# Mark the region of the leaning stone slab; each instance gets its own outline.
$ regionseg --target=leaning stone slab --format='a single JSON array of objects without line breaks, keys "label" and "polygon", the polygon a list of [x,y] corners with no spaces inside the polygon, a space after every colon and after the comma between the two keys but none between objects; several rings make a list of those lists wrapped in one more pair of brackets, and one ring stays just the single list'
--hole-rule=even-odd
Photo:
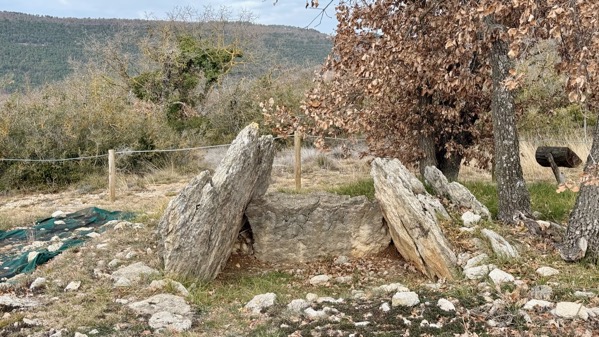
[{"label": "leaning stone slab", "polygon": [[464,186],[455,181],[450,183],[440,170],[433,166],[427,166],[424,175],[426,180],[433,188],[437,195],[448,197],[455,205],[461,208],[465,208],[470,210],[474,213],[488,219],[492,217],[487,207],[480,203],[472,193]]},{"label": "leaning stone slab", "polygon": [[246,212],[252,231],[254,242],[253,248],[255,257],[261,261],[275,263],[286,263],[305,262],[341,256],[361,257],[378,253],[389,246],[391,239],[387,227],[383,222],[383,217],[378,202],[369,200],[363,196],[353,197],[324,193],[318,193],[302,195],[282,193],[270,193],[261,198],[253,200],[248,206]]},{"label": "leaning stone slab", "polygon": [[258,125],[254,123],[242,130],[229,148],[225,156],[212,176],[208,170],[200,173],[170,202],[158,226],[160,238],[160,249],[166,272],[207,281],[213,280],[223,268],[231,253],[236,239],[243,224],[244,211],[251,200],[262,196],[268,188],[275,150],[272,136],[259,137]]},{"label": "leaning stone slab", "polygon": [[488,229],[484,229],[480,232],[490,241],[492,249],[497,256],[509,257],[514,258],[519,257],[519,253],[507,240],[500,235],[493,231]]},{"label": "leaning stone slab", "polygon": [[437,221],[437,217],[449,217],[439,200],[427,194],[422,183],[397,160],[377,158],[372,163],[371,174],[374,180],[376,198],[380,203],[395,246],[399,252],[406,260],[411,262],[423,273],[431,278],[436,277],[440,278],[453,279],[456,267],[457,258],[450,245],[441,230]]}]

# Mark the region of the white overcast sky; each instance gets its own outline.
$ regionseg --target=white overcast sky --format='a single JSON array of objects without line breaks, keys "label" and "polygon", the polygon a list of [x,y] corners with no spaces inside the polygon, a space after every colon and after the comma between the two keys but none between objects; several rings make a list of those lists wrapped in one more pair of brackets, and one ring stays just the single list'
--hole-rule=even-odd
[{"label": "white overcast sky", "polygon": [[[279,0],[277,4],[273,5],[273,0],[216,0],[206,1],[172,0],[168,1],[162,0],[0,0],[0,10],[59,17],[92,18],[118,18],[145,19],[149,17],[158,18],[164,18],[177,7],[190,7],[200,10],[206,6],[217,8],[224,6],[228,7],[234,12],[239,12],[243,10],[249,10],[256,18],[254,22],[262,24],[277,24],[301,27],[305,27],[319,14],[321,10],[305,8],[305,0]],[[336,25],[334,5],[326,11],[330,17],[325,16],[320,24],[318,19],[310,27],[328,34],[333,33]]]}]

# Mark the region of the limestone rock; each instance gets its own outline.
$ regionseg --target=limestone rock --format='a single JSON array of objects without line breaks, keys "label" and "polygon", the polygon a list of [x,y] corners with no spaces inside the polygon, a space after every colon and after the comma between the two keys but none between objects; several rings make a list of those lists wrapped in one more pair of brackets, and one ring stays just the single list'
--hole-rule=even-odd
[{"label": "limestone rock", "polygon": [[313,277],[312,277],[309,282],[310,284],[315,285],[325,284],[330,280],[330,276],[326,275],[318,275]]},{"label": "limestone rock", "polygon": [[253,246],[255,257],[263,262],[284,263],[305,262],[340,256],[341,264],[348,261],[346,256],[359,257],[375,254],[387,248],[391,240],[387,227],[383,222],[383,216],[378,203],[363,196],[351,197],[322,192],[309,194],[293,194],[273,192],[249,203],[246,212],[252,231],[254,242]]},{"label": "limestone rock", "polygon": [[519,254],[515,248],[504,238],[500,235],[493,231],[488,229],[484,229],[480,232],[490,241],[493,251],[499,256],[509,257],[514,258],[519,257]]},{"label": "limestone rock", "polygon": [[254,314],[258,314],[264,309],[274,305],[276,298],[276,294],[272,293],[267,293],[265,294],[257,295],[245,305],[245,309],[252,312]]},{"label": "limestone rock", "polygon": [[536,272],[538,274],[541,276],[547,277],[559,274],[559,270],[556,269],[551,267],[544,266],[537,269]]},{"label": "limestone rock", "polygon": [[272,136],[259,137],[259,126],[254,123],[242,130],[231,145],[212,176],[209,171],[204,171],[194,178],[169,204],[158,225],[158,232],[160,236],[160,250],[164,263],[166,272],[207,281],[214,279],[223,268],[231,253],[234,244],[243,225],[245,209],[252,199],[261,197],[266,191],[270,182],[270,176],[275,150]]},{"label": "limestone rock", "polygon": [[380,203],[395,246],[403,257],[414,264],[418,270],[431,278],[435,277],[449,279],[453,279],[455,271],[457,259],[448,241],[442,232],[437,221],[437,217],[449,217],[439,200],[426,193],[421,182],[396,159],[392,160],[388,159],[376,158],[372,163],[371,174],[374,180],[376,198]]},{"label": "limestone rock", "polygon": [[481,216],[470,211],[468,211],[463,214],[462,214],[461,218],[464,225],[465,226],[470,227],[475,225],[481,220]]},{"label": "limestone rock", "polygon": [[489,274],[492,270],[496,268],[496,266],[491,264],[477,266],[469,268],[463,270],[463,275],[464,273],[465,277],[471,280],[474,280],[483,278]]},{"label": "limestone rock", "polygon": [[456,310],[454,304],[448,300],[443,298],[442,298],[438,300],[437,305],[440,309],[447,312]]},{"label": "limestone rock", "polygon": [[483,217],[487,219],[491,219],[491,215],[487,207],[480,203],[472,193],[464,186],[456,182],[449,183],[447,179],[440,170],[433,166],[427,166],[425,170],[424,176],[426,180],[434,189],[437,195],[448,197],[450,201],[460,208],[465,208],[470,210],[475,214]]},{"label": "limestone rock", "polygon": [[580,318],[584,320],[588,319],[588,313],[586,309],[583,304],[572,302],[558,302],[555,308],[552,312],[557,316],[563,318],[569,319]]},{"label": "limestone rock", "polygon": [[495,267],[488,275],[494,283],[494,284],[498,284],[510,282],[516,281],[515,280],[514,276],[500,269],[496,268]]},{"label": "limestone rock", "polygon": [[159,271],[146,265],[142,262],[138,262],[127,266],[122,267],[117,270],[113,272],[111,276],[114,281],[122,285],[126,284],[131,285],[131,284],[139,281],[143,276],[147,276],[159,274]]},{"label": "limestone rock", "polygon": [[182,297],[169,294],[158,294],[147,299],[129,304],[128,307],[138,314],[141,315],[152,315],[156,313],[166,311],[178,315],[187,316],[191,314],[191,308]]},{"label": "limestone rock", "polygon": [[417,293],[413,292],[397,292],[392,298],[392,305],[393,307],[398,306],[406,306],[411,307],[416,305],[420,303],[419,297]]},{"label": "limestone rock", "polygon": [[166,329],[171,330],[177,332],[182,332],[187,330],[191,328],[192,322],[188,317],[181,315],[172,313],[167,311],[161,311],[152,315],[149,320],[149,324],[151,328],[159,330],[162,329]]},{"label": "limestone rock", "polygon": [[80,288],[81,284],[81,282],[79,281],[73,281],[69,283],[64,290],[66,292],[72,291],[76,291]]},{"label": "limestone rock", "polygon": [[9,295],[5,294],[6,295],[0,295],[0,306],[11,308],[32,308],[41,305],[40,301],[30,298],[21,298],[13,295]]},{"label": "limestone rock", "polygon": [[302,299],[296,299],[292,301],[287,305],[287,309],[292,312],[297,313],[301,312],[301,311],[310,306],[310,305],[306,300]]},{"label": "limestone rock", "polygon": [[481,254],[480,254],[467,260],[466,265],[465,263],[464,269],[466,269],[481,265],[481,263],[485,262],[488,258],[489,258],[487,254],[483,253]]},{"label": "limestone rock", "polygon": [[383,302],[379,308],[381,311],[386,312],[390,311],[391,309],[390,304],[389,306],[388,302],[384,302],[384,304]]},{"label": "limestone rock", "polygon": [[38,277],[32,282],[29,288],[32,290],[35,290],[40,288],[45,287],[46,282],[46,278],[40,277]]}]

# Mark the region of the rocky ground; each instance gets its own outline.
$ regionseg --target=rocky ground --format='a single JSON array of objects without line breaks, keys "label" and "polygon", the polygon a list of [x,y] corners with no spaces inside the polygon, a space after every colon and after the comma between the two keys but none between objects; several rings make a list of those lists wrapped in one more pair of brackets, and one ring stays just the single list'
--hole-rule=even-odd
[{"label": "rocky ground", "polygon": [[[186,177],[166,184],[144,184],[144,188],[122,191],[116,204],[107,203],[105,193],[91,194],[74,190],[51,194],[19,195],[4,198],[0,203],[0,216],[6,221],[27,219],[32,216],[47,216],[58,209],[68,212],[91,206],[137,211],[137,217],[130,222],[116,221],[105,225],[107,230],[81,246],[66,252],[29,274],[22,275],[0,286],[0,336],[350,336],[599,336],[599,273],[595,265],[588,262],[568,264],[561,261],[549,242],[528,236],[524,226],[507,228],[483,221],[462,230],[460,220],[444,223],[444,230],[460,254],[461,274],[454,280],[431,281],[424,278],[391,247],[379,255],[361,259],[352,259],[342,256],[317,263],[289,265],[265,265],[246,255],[233,255],[224,270],[214,282],[202,283],[163,274],[157,250],[155,228],[168,200],[185,184]],[[275,172],[275,189],[289,181],[289,171]],[[326,170],[327,177],[347,176],[347,170]],[[494,234],[506,240],[508,246],[493,244]],[[364,173],[361,166],[349,170],[358,177]]]}]

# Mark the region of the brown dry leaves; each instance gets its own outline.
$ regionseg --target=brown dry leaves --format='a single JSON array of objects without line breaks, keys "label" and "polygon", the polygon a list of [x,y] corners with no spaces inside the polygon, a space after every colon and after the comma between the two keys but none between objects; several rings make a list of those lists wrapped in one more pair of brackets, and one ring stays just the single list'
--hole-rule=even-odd
[{"label": "brown dry leaves", "polygon": [[[510,44],[509,56],[513,58],[525,57],[537,41],[550,38],[557,39],[562,58],[558,69],[569,76],[568,85],[571,101],[585,102],[590,107],[597,106],[597,62],[599,46],[598,23],[594,16],[599,12],[599,5],[597,1],[536,0],[489,0],[403,1],[383,0],[360,2],[341,2],[337,9],[338,26],[332,53],[316,78],[314,88],[308,92],[301,113],[291,111],[285,107],[277,107],[276,102],[265,108],[265,113],[278,132],[288,134],[295,130],[321,135],[360,134],[367,138],[371,151],[377,155],[397,157],[408,163],[420,159],[419,140],[425,137],[433,137],[438,150],[448,156],[458,153],[483,165],[488,161],[492,146],[490,116],[491,75],[488,61],[490,42],[501,38]],[[522,75],[513,70],[504,84],[512,91],[521,86]]]}]

